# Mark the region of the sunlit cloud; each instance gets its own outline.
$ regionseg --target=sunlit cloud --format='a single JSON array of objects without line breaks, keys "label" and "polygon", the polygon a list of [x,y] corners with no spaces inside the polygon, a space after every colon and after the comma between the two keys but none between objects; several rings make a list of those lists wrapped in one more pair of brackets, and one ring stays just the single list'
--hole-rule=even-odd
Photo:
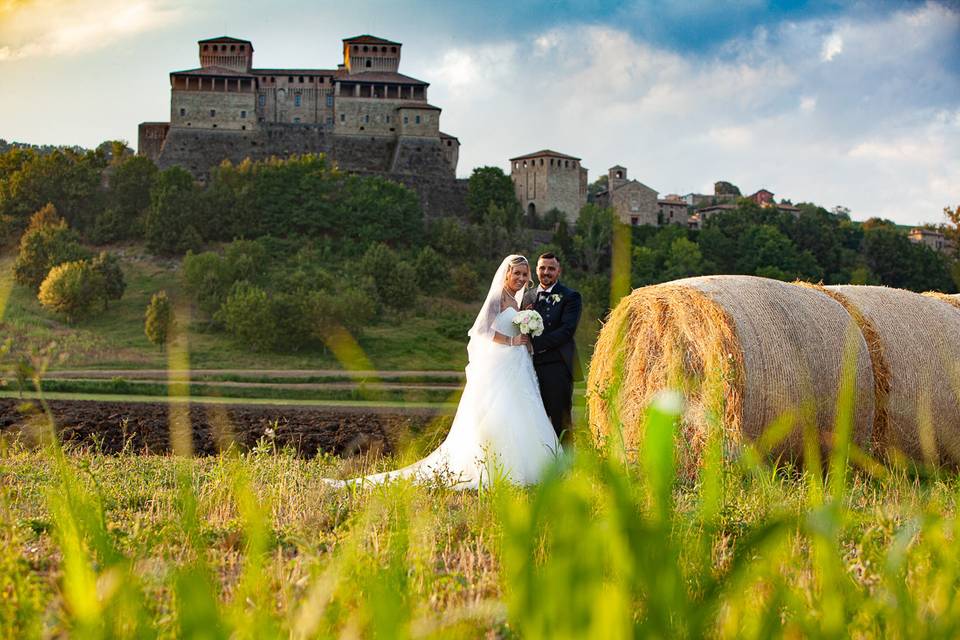
[{"label": "sunlit cloud", "polygon": [[0,3],[0,62],[28,58],[80,53],[108,46],[120,39],[169,25],[177,21],[182,16],[182,10],[155,0],[104,0],[95,3],[82,0],[43,0],[29,1],[5,0]]}]

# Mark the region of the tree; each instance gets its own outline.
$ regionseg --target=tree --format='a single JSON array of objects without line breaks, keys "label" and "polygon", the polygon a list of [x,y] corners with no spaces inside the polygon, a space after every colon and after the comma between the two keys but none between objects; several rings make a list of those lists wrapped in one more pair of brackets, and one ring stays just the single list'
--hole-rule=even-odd
[{"label": "tree", "polygon": [[684,237],[679,237],[673,241],[665,260],[664,279],[671,280],[703,274],[703,260],[701,252],[697,244]]},{"label": "tree", "polygon": [[588,185],[587,189],[588,199],[591,200],[599,193],[608,190],[609,178],[608,174],[604,174],[599,176],[596,180]]},{"label": "tree", "polygon": [[733,196],[742,196],[740,189],[735,185],[726,181],[719,181],[714,183],[714,194],[718,196],[724,195]]},{"label": "tree", "polygon": [[478,223],[483,221],[492,204],[506,211],[509,220],[519,220],[521,214],[520,205],[516,198],[513,180],[498,167],[485,166],[475,168],[469,179],[467,197],[467,203],[471,220]]},{"label": "tree", "polygon": [[150,342],[159,346],[165,345],[173,332],[175,320],[171,303],[165,291],[159,291],[152,296],[145,313],[145,334]]},{"label": "tree", "polygon": [[52,268],[40,286],[38,299],[42,306],[66,317],[68,323],[87,317],[96,306],[102,302],[106,295],[103,277],[88,260],[79,260],[61,264]]},{"label": "tree", "polygon": [[867,229],[864,233],[863,252],[866,265],[880,280],[883,285],[919,291],[936,290],[944,292],[954,292],[954,286],[945,257],[924,245],[911,242],[907,236],[894,228],[882,225]]},{"label": "tree", "polygon": [[150,159],[143,156],[133,156],[123,155],[114,157],[113,163],[107,171],[109,178],[109,185],[106,209],[96,216],[92,237],[98,242],[103,243],[142,237],[144,232],[142,219],[150,205],[150,192],[159,170]]},{"label": "tree", "polygon": [[31,151],[24,153],[13,151],[15,157],[0,162],[0,179],[0,216],[12,220],[12,227],[22,229],[30,215],[48,203],[52,203],[60,214],[72,227],[84,230],[93,224],[94,214],[102,209],[101,174],[106,165],[106,157],[101,153],[92,152],[82,153],[65,149],[57,149],[47,154],[41,154]]},{"label": "tree", "polygon": [[193,224],[197,202],[193,177],[184,168],[174,166],[158,174],[150,193],[150,205],[145,221],[145,235],[148,248],[155,253],[169,255],[175,253],[185,229]]},{"label": "tree", "polygon": [[34,214],[30,221],[27,231],[21,236],[17,258],[14,265],[14,275],[17,282],[36,290],[38,289],[52,267],[66,262],[85,259],[89,254],[79,243],[76,233],[70,229],[65,221],[57,215],[55,207],[49,204]]},{"label": "tree", "polygon": [[256,350],[268,350],[273,348],[277,340],[269,298],[264,290],[242,280],[234,285],[217,314],[218,319],[232,336],[242,343]]},{"label": "tree", "polygon": [[117,300],[121,299],[126,288],[126,284],[122,269],[118,258],[114,255],[104,251],[94,258],[91,262],[92,267],[99,272],[103,279],[104,287],[104,306],[106,306],[109,300]]},{"label": "tree", "polygon": [[574,237],[574,245],[585,269],[591,273],[599,273],[605,261],[609,256],[615,219],[615,215],[612,209],[599,207],[593,204],[587,204],[581,210],[576,225],[576,233]]}]

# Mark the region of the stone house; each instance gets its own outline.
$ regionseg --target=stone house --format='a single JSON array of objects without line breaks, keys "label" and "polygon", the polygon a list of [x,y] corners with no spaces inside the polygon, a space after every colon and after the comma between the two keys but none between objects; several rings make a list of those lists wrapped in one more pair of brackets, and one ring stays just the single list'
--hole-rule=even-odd
[{"label": "stone house", "polygon": [[621,222],[632,226],[645,225],[658,226],[660,210],[657,191],[636,180],[627,179],[627,168],[618,165],[608,169],[608,181],[606,189],[600,191],[595,196],[594,202],[599,206],[613,209]]},{"label": "stone house", "polygon": [[941,231],[927,228],[917,227],[910,230],[908,237],[912,242],[925,245],[936,251],[943,253],[950,253],[954,248],[953,244]]},{"label": "stone house", "polygon": [[671,194],[662,199],[658,200],[658,225],[675,224],[685,226],[689,226],[689,217],[688,208],[686,202],[678,195]]}]

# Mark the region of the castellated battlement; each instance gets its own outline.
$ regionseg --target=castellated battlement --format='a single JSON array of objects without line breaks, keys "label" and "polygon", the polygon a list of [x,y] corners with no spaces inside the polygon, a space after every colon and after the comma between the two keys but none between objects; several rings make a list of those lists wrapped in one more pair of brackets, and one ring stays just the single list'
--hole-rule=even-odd
[{"label": "castellated battlement", "polygon": [[[323,153],[343,171],[376,174],[416,187],[427,215],[463,214],[466,203],[454,196],[464,191],[455,176],[459,153],[459,139],[440,130],[441,109],[427,102],[429,83],[398,73],[402,44],[368,35],[343,39],[343,63],[334,69],[253,68],[253,44],[249,41],[225,36],[198,41],[199,68],[170,72],[170,123],[141,123],[137,153],[151,158],[162,168],[180,165],[202,180],[224,159],[237,163],[249,158],[256,160],[306,153]],[[427,192],[433,188],[439,197]]]}]

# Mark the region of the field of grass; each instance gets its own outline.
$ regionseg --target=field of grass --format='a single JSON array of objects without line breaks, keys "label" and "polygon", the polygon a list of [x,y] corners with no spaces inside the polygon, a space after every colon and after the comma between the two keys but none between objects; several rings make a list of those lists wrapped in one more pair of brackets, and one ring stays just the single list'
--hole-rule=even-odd
[{"label": "field of grass", "polygon": [[[128,287],[122,299],[111,303],[108,311],[74,325],[69,325],[43,309],[29,289],[13,284],[11,274],[14,255],[0,256],[0,291],[10,291],[5,305],[0,305],[0,335],[13,338],[18,348],[35,350],[56,341],[56,353],[69,354],[66,360],[53,362],[56,367],[87,368],[160,368],[167,366],[165,353],[149,343],[144,334],[143,320],[146,307],[153,293],[163,289],[174,299],[187,300],[178,273],[178,262],[149,257],[139,246],[123,249],[123,267]],[[356,339],[371,368],[386,370],[462,370],[466,363],[466,333],[476,313],[476,304],[442,299],[422,298],[415,309],[402,314],[384,313],[375,325],[366,328]],[[190,322],[188,338],[190,366],[198,368],[290,369],[341,369],[345,367],[330,350],[318,349],[294,353],[259,353],[233,341],[226,334],[208,328],[206,319],[197,317]]]},{"label": "field of grass", "polygon": [[711,442],[698,478],[680,482],[674,474],[675,402],[652,407],[639,463],[623,465],[615,449],[595,455],[583,444],[537,487],[523,489],[500,482],[478,493],[398,483],[365,490],[334,490],[322,479],[393,467],[420,456],[429,445],[421,442],[398,459],[300,459],[265,442],[249,453],[199,459],[101,454],[95,451],[27,450],[12,442],[0,446],[0,637],[79,637],[331,638],[335,637],[432,638],[478,637],[577,638],[956,637],[960,623],[960,561],[955,553],[959,520],[957,476],[887,471],[874,465],[850,472],[842,442],[822,471],[814,458],[805,471],[771,465],[753,448],[724,463],[718,438]]}]

